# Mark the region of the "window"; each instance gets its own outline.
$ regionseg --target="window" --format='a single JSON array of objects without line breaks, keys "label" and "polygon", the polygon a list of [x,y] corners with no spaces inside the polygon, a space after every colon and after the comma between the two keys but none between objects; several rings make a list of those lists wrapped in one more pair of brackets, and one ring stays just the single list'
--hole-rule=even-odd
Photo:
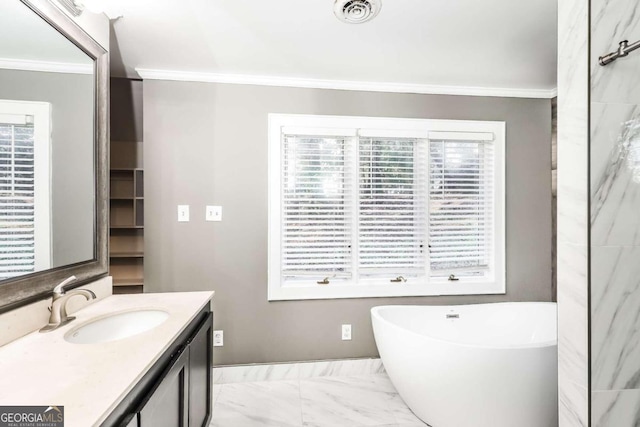
[{"label": "window", "polygon": [[505,292],[504,163],[505,123],[494,122],[288,115],[271,114],[269,120],[269,300],[426,295],[487,294]]},{"label": "window", "polygon": [[0,100],[0,280],[14,277],[46,269],[51,267],[50,209],[49,126],[50,122],[49,107],[48,103],[8,101]]}]

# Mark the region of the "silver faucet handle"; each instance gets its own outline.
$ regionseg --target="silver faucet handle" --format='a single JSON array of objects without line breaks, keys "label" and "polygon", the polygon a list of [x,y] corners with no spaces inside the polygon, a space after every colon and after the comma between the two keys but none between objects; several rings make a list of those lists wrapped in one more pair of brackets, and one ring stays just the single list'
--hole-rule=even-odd
[{"label": "silver faucet handle", "polygon": [[70,277],[66,279],[62,282],[56,286],[54,287],[53,291],[54,297],[63,295],[65,293],[64,288],[67,285],[77,280],[76,276],[70,276]]}]

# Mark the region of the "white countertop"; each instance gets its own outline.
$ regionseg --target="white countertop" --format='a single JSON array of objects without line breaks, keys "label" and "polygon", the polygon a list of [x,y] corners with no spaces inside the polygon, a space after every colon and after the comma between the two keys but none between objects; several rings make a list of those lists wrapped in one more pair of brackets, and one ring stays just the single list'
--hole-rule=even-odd
[{"label": "white countertop", "polygon": [[[50,333],[33,332],[0,348],[0,405],[53,405],[64,406],[65,427],[84,427],[100,424],[132,389],[213,296],[213,292],[186,292],[153,294],[114,295],[98,301],[75,313],[76,320]],[[163,323],[151,330],[121,340],[95,344],[72,344],[64,340],[65,333],[83,323],[107,315],[142,308],[153,308],[167,311],[170,317]]]}]

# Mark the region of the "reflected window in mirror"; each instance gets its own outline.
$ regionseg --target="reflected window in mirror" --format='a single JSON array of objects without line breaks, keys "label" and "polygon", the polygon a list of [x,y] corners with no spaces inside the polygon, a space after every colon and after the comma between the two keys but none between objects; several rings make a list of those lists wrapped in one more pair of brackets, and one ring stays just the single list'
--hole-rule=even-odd
[{"label": "reflected window in mirror", "polygon": [[[0,281],[95,259],[96,198],[95,159],[95,87],[94,60],[75,44],[19,0],[0,1],[0,113],[8,118],[0,121],[2,128],[2,166],[0,189]],[[33,152],[28,153],[29,132],[34,132]],[[39,106],[48,111],[37,114],[29,110]],[[33,166],[29,165],[28,155],[32,155]],[[29,179],[33,179],[32,187],[28,189]]]},{"label": "reflected window in mirror", "polygon": [[51,225],[50,156],[50,104],[41,102],[23,102],[0,100],[0,276],[0,280],[44,270],[51,268]]}]

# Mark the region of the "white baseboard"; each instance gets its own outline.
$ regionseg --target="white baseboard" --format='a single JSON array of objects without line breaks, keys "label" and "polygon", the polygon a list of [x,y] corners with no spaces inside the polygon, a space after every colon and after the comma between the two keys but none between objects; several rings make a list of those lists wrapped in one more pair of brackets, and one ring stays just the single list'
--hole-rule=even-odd
[{"label": "white baseboard", "polygon": [[386,372],[379,358],[368,358],[366,359],[353,359],[275,364],[261,364],[215,367],[213,370],[214,384],[283,380],[295,380],[318,377],[331,376],[347,376],[377,374]]}]

